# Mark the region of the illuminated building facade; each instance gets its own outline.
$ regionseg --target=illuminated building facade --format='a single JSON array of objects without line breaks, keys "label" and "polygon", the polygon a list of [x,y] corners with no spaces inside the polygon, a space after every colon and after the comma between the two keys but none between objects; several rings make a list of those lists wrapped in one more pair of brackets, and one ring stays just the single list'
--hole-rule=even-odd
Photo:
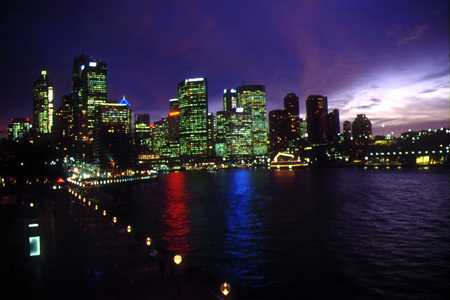
[{"label": "illuminated building facade", "polygon": [[279,152],[284,152],[287,150],[291,135],[291,131],[290,124],[291,119],[287,110],[273,110],[269,112],[269,130],[270,152],[271,156],[275,156]]},{"label": "illuminated building facade", "polygon": [[366,144],[370,142],[372,137],[372,126],[370,121],[366,116],[365,114],[358,114],[352,124],[352,132],[353,142],[356,144]]},{"label": "illuminated building facade", "polygon": [[289,134],[287,138],[287,143],[289,152],[297,152],[300,140],[300,129],[299,106],[299,100],[298,96],[294,93],[288,93],[284,99],[284,109],[287,113],[289,121]]},{"label": "illuminated building facade", "polygon": [[205,157],[208,155],[208,105],[207,82],[205,78],[195,78],[191,79],[186,79],[178,84],[177,97],[179,99],[180,117],[179,133],[180,155],[185,159]]},{"label": "illuminated building facade", "polygon": [[15,141],[15,142],[29,139],[31,137],[32,129],[32,124],[29,119],[21,118],[15,118],[11,120],[11,121],[8,125],[8,136],[9,140]]},{"label": "illuminated building facade", "polygon": [[319,144],[327,142],[327,134],[328,108],[327,97],[320,95],[311,95],[306,99],[307,120],[307,124],[308,138],[310,142],[314,144]]},{"label": "illuminated building facade", "polygon": [[228,130],[228,125],[230,112],[224,111],[219,111],[216,113],[215,138],[215,153],[217,157],[227,157],[226,137]]},{"label": "illuminated building facade", "polygon": [[223,98],[223,105],[224,111],[230,112],[231,110],[236,108],[237,106],[237,93],[236,89],[224,89]]},{"label": "illuminated building facade", "polygon": [[168,134],[169,136],[168,127],[168,122],[167,118],[163,118],[153,123],[152,129],[152,153],[155,158],[164,159],[168,158],[171,154],[168,146],[169,144]]},{"label": "illuminated building facade", "polygon": [[77,152],[81,154],[83,159],[90,161],[92,158],[97,108],[102,104],[107,103],[107,67],[105,62],[91,60],[88,56],[82,55],[74,59],[72,74],[72,79],[73,83],[72,92],[74,111],[74,120],[77,144],[78,148]]},{"label": "illuminated building facade", "polygon": [[268,135],[267,124],[266,101],[266,93],[264,85],[245,85],[247,86],[242,86],[237,89],[238,97],[238,107],[235,112],[238,112],[238,109],[242,108],[244,113],[249,114],[251,119],[251,131],[252,151],[252,155],[257,156],[263,156],[268,154]]},{"label": "illuminated building facade", "polygon": [[151,142],[150,115],[145,113],[141,114],[135,114],[134,131],[134,140],[136,148],[139,154],[146,153],[150,150]]},{"label": "illuminated building facade", "polygon": [[119,103],[102,103],[98,105],[96,114],[95,139],[95,160],[99,163],[101,167],[111,169],[117,168],[122,169],[127,168],[131,166],[134,158],[132,149],[131,136],[131,110],[128,101],[123,100]]},{"label": "illuminated building facade", "polygon": [[338,109],[334,109],[329,113],[328,114],[327,127],[327,131],[328,141],[331,142],[337,142],[339,137],[340,129],[339,111]]},{"label": "illuminated building facade", "polygon": [[215,118],[213,114],[212,113],[208,113],[207,117],[208,145],[208,155],[209,157],[213,157],[215,154]]},{"label": "illuminated building facade", "polygon": [[226,143],[226,155],[229,159],[234,160],[245,159],[253,157],[254,152],[254,148],[252,126],[253,121],[250,114],[246,112],[242,109],[238,107],[238,108],[229,113],[229,117],[226,128],[226,133],[225,137]]},{"label": "illuminated building facade", "polygon": [[33,100],[33,125],[34,133],[36,137],[40,137],[44,135],[48,135],[52,133],[55,121],[54,96],[54,91],[52,86],[49,81],[47,71],[44,67],[40,72],[39,78],[34,82],[32,90]]}]

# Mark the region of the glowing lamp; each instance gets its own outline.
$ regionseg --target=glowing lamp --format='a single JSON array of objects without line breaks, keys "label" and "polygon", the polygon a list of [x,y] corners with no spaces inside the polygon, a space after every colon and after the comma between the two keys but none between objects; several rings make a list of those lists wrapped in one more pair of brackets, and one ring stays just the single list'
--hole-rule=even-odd
[{"label": "glowing lamp", "polygon": [[147,237],[146,240],[146,244],[149,248],[151,246],[152,240],[150,237]]},{"label": "glowing lamp", "polygon": [[88,201],[88,206],[91,206],[91,201]]},{"label": "glowing lamp", "polygon": [[225,282],[221,284],[220,289],[221,293],[225,296],[227,296],[231,291],[231,287],[229,283]]},{"label": "glowing lamp", "polygon": [[106,210],[103,210],[102,215],[104,216],[108,215],[107,214]]},{"label": "glowing lamp", "polygon": [[127,228],[127,232],[130,233],[131,233],[132,229],[131,225],[128,225]]},{"label": "glowing lamp", "polygon": [[182,260],[182,256],[178,254],[174,256],[173,259],[174,263],[177,265],[181,264]]},{"label": "glowing lamp", "polygon": [[31,201],[29,205],[31,206],[29,207],[34,207],[34,203],[32,202]]},{"label": "glowing lamp", "polygon": [[117,223],[117,217],[113,217],[113,222],[114,224]]},{"label": "glowing lamp", "polygon": [[94,209],[97,210],[98,210],[98,205],[95,205]]}]

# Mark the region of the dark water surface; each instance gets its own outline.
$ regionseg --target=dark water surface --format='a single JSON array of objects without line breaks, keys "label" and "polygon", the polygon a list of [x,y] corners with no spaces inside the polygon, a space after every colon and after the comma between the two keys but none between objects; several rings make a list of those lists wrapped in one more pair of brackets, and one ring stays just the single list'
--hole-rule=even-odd
[{"label": "dark water surface", "polygon": [[330,296],[367,299],[386,298],[447,298],[450,288],[450,174],[446,172],[416,171],[367,171],[355,169],[335,169],[287,171],[237,170],[215,172],[176,172],[165,175],[157,181],[133,186],[106,188],[107,193],[122,203],[120,210],[121,217],[134,224],[139,235],[150,235],[167,249],[185,255],[186,262],[204,267],[220,278],[267,295],[285,293],[284,299],[321,298],[326,295]]}]

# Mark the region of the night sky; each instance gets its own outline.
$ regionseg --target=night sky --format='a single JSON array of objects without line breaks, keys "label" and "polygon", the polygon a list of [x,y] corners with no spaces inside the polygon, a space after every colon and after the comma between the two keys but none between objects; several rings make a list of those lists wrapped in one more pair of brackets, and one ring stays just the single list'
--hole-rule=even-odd
[{"label": "night sky", "polygon": [[305,114],[305,99],[310,94],[328,95],[329,107],[341,110],[341,122],[354,119],[356,113],[365,113],[372,121],[377,133],[432,127],[449,126],[450,112],[449,43],[449,0],[437,1],[364,0],[346,1],[230,1],[152,1],[148,0],[136,1],[60,1],[41,0],[36,1],[14,1],[2,7],[1,18],[2,53],[1,57],[2,107],[0,114],[0,124],[3,130],[11,117],[31,116],[31,87],[42,66],[46,66],[55,88],[58,106],[62,95],[69,93],[71,88],[71,70],[74,56],[84,53],[95,59],[104,60],[108,65],[108,98],[115,101],[124,95],[131,101],[133,112],[149,112],[153,121],[167,114],[169,98],[175,97],[177,83],[187,77],[207,77],[209,88],[209,110],[215,113],[222,108],[222,93],[224,88],[232,88],[242,84],[265,84],[268,95],[268,110],[282,107],[282,98],[289,92],[296,92],[301,98],[300,113]]}]

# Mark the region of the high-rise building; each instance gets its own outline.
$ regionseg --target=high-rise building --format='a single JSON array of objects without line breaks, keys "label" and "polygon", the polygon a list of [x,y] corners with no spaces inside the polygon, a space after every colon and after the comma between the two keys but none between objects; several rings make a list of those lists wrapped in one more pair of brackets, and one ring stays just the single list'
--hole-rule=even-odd
[{"label": "high-rise building", "polygon": [[238,107],[229,113],[229,118],[227,122],[225,141],[226,139],[226,154],[229,159],[236,161],[242,159],[250,159],[254,154],[254,146],[252,130],[252,124],[253,122],[250,114],[246,112],[242,108]]},{"label": "high-rise building", "polygon": [[119,103],[99,103],[96,112],[95,141],[95,149],[94,153],[96,161],[98,161],[103,168],[108,168],[113,169],[117,168],[122,169],[131,167],[134,160],[131,139],[131,110],[128,101],[123,100]]},{"label": "high-rise building", "polygon": [[294,93],[289,93],[285,96],[284,101],[284,108],[287,112],[290,118],[297,117],[299,116],[299,100],[298,96]]},{"label": "high-rise building", "polygon": [[74,146],[75,137],[74,126],[74,117],[72,95],[64,95],[62,98],[62,102],[60,107],[56,113],[56,118],[55,131],[58,145],[62,148],[64,155],[73,154],[75,149]]},{"label": "high-rise building", "polygon": [[105,62],[98,61],[90,59],[88,56],[82,55],[75,58],[72,72],[73,88],[74,105],[76,108],[77,118],[80,126],[79,131],[82,136],[82,140],[86,141],[93,137],[95,125],[96,112],[99,105],[107,102],[107,67]]},{"label": "high-rise building", "polygon": [[208,113],[207,118],[208,146],[208,156],[210,157],[214,157],[215,153],[215,117],[212,113]]},{"label": "high-rise building", "polygon": [[32,129],[32,124],[28,118],[15,118],[11,120],[11,121],[8,125],[8,138],[13,141],[18,142],[16,141],[21,141],[29,139],[31,137]]},{"label": "high-rise building", "polygon": [[149,114],[145,113],[135,114],[134,131],[134,140],[136,148],[138,155],[143,154],[147,154],[150,150],[151,137],[150,122],[150,118]]},{"label": "high-rise building", "polygon": [[167,118],[163,118],[154,122],[152,128],[152,154],[157,158],[162,159],[166,159],[170,157],[171,153],[169,146],[169,141],[168,134],[169,136],[168,127],[168,123]]},{"label": "high-rise building", "polygon": [[370,121],[366,116],[365,114],[358,114],[352,124],[352,130],[353,142],[356,144],[365,144],[369,143],[372,137],[372,126]]},{"label": "high-rise building", "polygon": [[349,141],[351,140],[352,132],[352,125],[350,121],[347,120],[343,122],[343,131],[344,141],[348,142]]},{"label": "high-rise building", "polygon": [[236,108],[237,106],[237,93],[236,89],[224,89],[223,98],[223,105],[224,111],[230,112],[231,110]]},{"label": "high-rise building", "polygon": [[227,150],[226,137],[229,129],[229,125],[228,125],[230,117],[231,112],[223,111],[218,111],[216,114],[216,122],[215,129],[216,127],[215,142],[215,153],[217,157],[226,157],[227,155]]},{"label": "high-rise building", "polygon": [[271,156],[275,156],[279,152],[283,152],[287,150],[288,146],[289,138],[291,137],[290,124],[291,120],[287,110],[273,110],[269,112],[269,130],[270,152]]},{"label": "high-rise building", "polygon": [[294,152],[298,150],[300,139],[300,129],[299,106],[299,100],[298,96],[294,93],[288,93],[284,99],[284,109],[286,110],[289,120],[289,134],[287,138],[288,147],[290,152]]},{"label": "high-rise building", "polygon": [[50,134],[52,133],[55,121],[54,98],[54,91],[52,86],[48,78],[47,70],[43,68],[40,73],[39,78],[34,82],[32,90],[33,98],[33,126],[34,132],[37,137]]},{"label": "high-rise building", "polygon": [[177,98],[179,99],[180,117],[180,129],[179,133],[180,147],[180,155],[185,159],[205,157],[208,155],[208,127],[207,123],[208,107],[208,103],[207,82],[205,78],[193,78],[191,79],[186,79],[178,84]]},{"label": "high-rise building", "polygon": [[179,141],[180,129],[180,110],[179,101],[177,98],[173,98],[169,100],[169,109],[168,120],[169,140],[172,142],[178,143]]},{"label": "high-rise building", "polygon": [[311,143],[316,144],[325,143],[327,140],[327,132],[328,110],[327,97],[320,95],[311,95],[306,99],[307,120],[307,124],[308,138]]},{"label": "high-rise building", "polygon": [[237,91],[238,97],[238,105],[235,112],[242,108],[243,112],[250,115],[251,121],[251,131],[252,151],[252,155],[257,156],[263,156],[268,154],[268,133],[267,124],[266,101],[266,93],[264,85],[246,85],[244,86],[238,87]]},{"label": "high-rise building", "polygon": [[332,142],[336,142],[338,139],[340,131],[339,109],[333,109],[329,114],[328,112],[327,131],[328,141]]}]

